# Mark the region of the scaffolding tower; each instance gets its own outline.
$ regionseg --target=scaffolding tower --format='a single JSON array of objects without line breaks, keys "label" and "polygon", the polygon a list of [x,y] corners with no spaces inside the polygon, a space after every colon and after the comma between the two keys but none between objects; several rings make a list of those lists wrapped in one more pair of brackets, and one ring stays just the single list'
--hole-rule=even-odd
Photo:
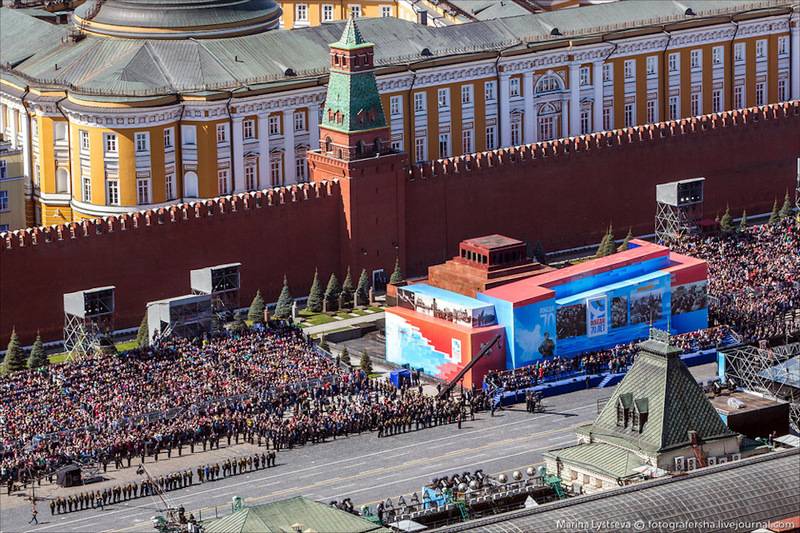
[{"label": "scaffolding tower", "polygon": [[98,345],[100,337],[111,334],[113,330],[113,319],[115,307],[115,286],[107,286],[63,294],[64,310],[64,348],[69,354],[70,358],[80,357],[90,352]]},{"label": "scaffolding tower", "polygon": [[232,263],[203,268],[190,271],[190,278],[192,294],[206,294],[211,295],[213,312],[220,312],[226,310],[233,311],[239,308],[240,271],[241,263]]},{"label": "scaffolding tower", "polygon": [[721,351],[724,357],[720,371],[726,381],[732,380],[736,386],[762,394],[771,399],[788,402],[790,406],[790,424],[795,432],[800,432],[800,343],[793,343],[771,348],[763,348],[752,346],[742,346]]},{"label": "scaffolding tower", "polygon": [[201,294],[199,295],[186,295],[147,303],[148,334],[151,341],[161,338],[166,338],[172,335],[189,338],[198,337],[210,331],[212,318],[211,294]]},{"label": "scaffolding tower", "polygon": [[665,244],[678,240],[683,236],[694,231],[698,220],[702,217],[704,195],[703,191],[705,178],[700,177],[686,180],[682,180],[656,185],[656,194],[655,236],[658,243]]}]

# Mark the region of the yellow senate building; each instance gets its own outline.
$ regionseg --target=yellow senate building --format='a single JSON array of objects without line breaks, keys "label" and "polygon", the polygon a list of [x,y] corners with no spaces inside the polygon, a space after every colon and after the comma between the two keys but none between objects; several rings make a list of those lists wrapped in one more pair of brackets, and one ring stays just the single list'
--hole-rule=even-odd
[{"label": "yellow senate building", "polygon": [[[280,3],[271,0],[89,0],[74,10],[67,24],[54,24],[25,10],[0,7],[0,131],[10,150],[19,150],[27,224],[54,224],[307,181],[306,151],[318,147],[320,118],[328,79],[329,45],[341,36],[344,18],[356,15],[363,38],[375,44],[375,71],[394,148],[406,151],[413,162],[800,98],[800,4],[792,0],[585,1],[593,5],[480,19],[437,25],[399,18],[409,2],[362,1],[356,13],[351,2]],[[325,22],[326,6],[333,6],[333,22]]]}]

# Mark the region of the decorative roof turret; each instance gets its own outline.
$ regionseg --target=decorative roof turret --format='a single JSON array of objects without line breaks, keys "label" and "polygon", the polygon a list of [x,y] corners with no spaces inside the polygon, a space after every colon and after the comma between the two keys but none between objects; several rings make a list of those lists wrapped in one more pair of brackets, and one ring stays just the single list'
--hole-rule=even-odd
[{"label": "decorative roof turret", "polygon": [[364,40],[354,19],[348,19],[340,40],[330,45],[330,74],[326,99],[321,124],[322,128],[348,134],[373,130],[387,127],[381,100],[374,73],[374,45]]}]

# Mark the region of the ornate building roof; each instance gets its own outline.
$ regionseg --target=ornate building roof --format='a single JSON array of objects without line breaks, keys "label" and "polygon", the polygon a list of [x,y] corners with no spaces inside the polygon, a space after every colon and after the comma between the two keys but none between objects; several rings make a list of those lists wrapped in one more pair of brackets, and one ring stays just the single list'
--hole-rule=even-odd
[{"label": "ornate building roof", "polygon": [[[681,350],[670,345],[668,338],[654,337],[639,344],[639,351],[631,368],[616,389],[593,424],[588,427],[581,428],[581,433],[588,431],[598,439],[630,449],[651,453],[657,453],[690,445],[689,431],[696,431],[702,441],[735,436],[726,426],[680,357]],[[620,416],[629,417],[628,423],[619,423]]]},{"label": "ornate building roof", "polygon": [[175,39],[225,37],[257,33],[277,27],[281,11],[274,0],[91,0],[76,8],[74,15],[75,21],[79,28],[88,33],[105,36],[156,39]]}]

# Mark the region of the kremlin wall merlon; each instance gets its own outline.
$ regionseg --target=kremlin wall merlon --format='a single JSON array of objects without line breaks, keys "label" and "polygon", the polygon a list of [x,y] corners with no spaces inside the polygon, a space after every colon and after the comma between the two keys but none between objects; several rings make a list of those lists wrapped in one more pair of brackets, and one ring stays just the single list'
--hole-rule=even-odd
[{"label": "kremlin wall merlon", "polygon": [[[0,345],[6,345],[13,327],[27,345],[40,329],[44,340],[58,340],[63,334],[63,293],[110,285],[116,286],[116,329],[137,326],[148,302],[189,293],[189,270],[233,262],[241,263],[241,304],[246,305],[259,288],[267,301],[276,301],[286,273],[294,297],[305,296],[316,268],[323,280],[333,271],[341,278],[349,265],[356,276],[362,268],[391,270],[398,255],[406,275],[424,274],[428,266],[452,258],[461,239],[497,232],[532,243],[538,241],[549,251],[596,243],[610,222],[621,236],[630,227],[635,235],[653,233],[656,184],[687,178],[706,177],[704,212],[709,219],[729,208],[734,216],[768,212],[774,201],[795,187],[796,161],[800,154],[800,101],[772,105],[612,131],[465,156],[403,168],[377,167],[377,172],[403,172],[402,187],[377,191],[384,205],[397,205],[402,237],[395,250],[373,250],[370,234],[381,227],[353,230],[350,225],[359,195],[342,186],[341,179],[370,180],[374,175],[332,179],[311,174],[314,183],[250,193],[95,220],[9,232],[0,243]],[[352,257],[359,257],[358,265],[344,264]]]}]

